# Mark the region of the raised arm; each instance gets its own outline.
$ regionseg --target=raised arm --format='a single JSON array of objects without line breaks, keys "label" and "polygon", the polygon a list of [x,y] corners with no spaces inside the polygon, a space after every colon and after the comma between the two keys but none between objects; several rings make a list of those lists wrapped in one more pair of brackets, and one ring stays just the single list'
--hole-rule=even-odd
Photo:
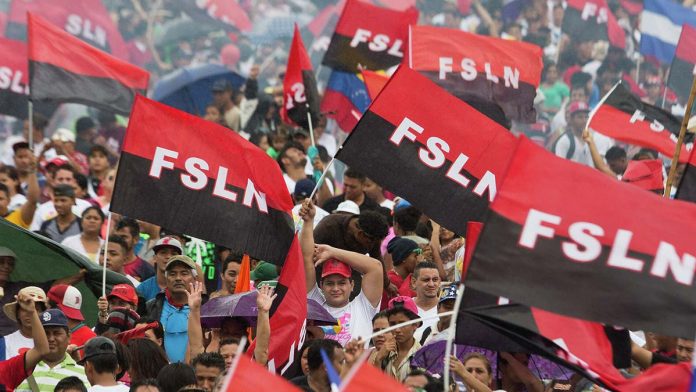
[{"label": "raised arm", "polygon": [[315,253],[317,265],[329,259],[336,259],[346,264],[355,270],[362,274],[362,280],[361,287],[364,294],[373,306],[378,306],[381,300],[383,291],[383,274],[381,262],[371,257],[358,253],[336,248],[326,245],[317,245]]},{"label": "raised arm", "polygon": [[190,284],[188,295],[189,316],[188,321],[188,344],[189,348],[187,353],[189,360],[204,352],[203,337],[203,333],[201,323],[201,308],[203,287],[203,283],[195,281]]},{"label": "raised arm", "polygon": [[49,347],[46,334],[40,319],[33,300],[31,296],[24,294],[19,294],[17,298],[20,307],[25,311],[31,314],[31,320],[32,338],[34,342],[34,347],[27,352],[25,358],[25,369],[27,373],[31,373],[43,356],[49,354]]},{"label": "raised arm", "polygon": [[256,331],[256,346],[254,352],[254,358],[256,362],[264,366],[268,363],[268,354],[271,332],[269,313],[274,299],[276,298],[277,294],[273,294],[274,289],[269,286],[264,286],[259,289],[256,301],[258,311]]},{"label": "raised arm", "polygon": [[316,273],[313,259],[314,251],[314,247],[313,224],[316,211],[315,207],[309,198],[302,203],[302,207],[300,208],[299,215],[303,221],[303,225],[300,234],[300,241],[303,257],[305,270],[306,284],[306,289],[308,293],[313,289],[316,283]]},{"label": "raised arm", "polygon": [[598,150],[595,143],[591,133],[587,127],[583,132],[583,138],[588,144],[590,151],[593,163],[596,169],[603,173],[613,177],[613,178],[617,178],[617,174],[612,171],[608,164],[607,165]]},{"label": "raised arm", "polygon": [[21,207],[20,211],[22,221],[28,224],[31,224],[36,210],[40,195],[40,189],[37,174],[36,159],[33,153],[31,155],[31,160],[27,182],[28,188],[26,196],[27,200]]}]

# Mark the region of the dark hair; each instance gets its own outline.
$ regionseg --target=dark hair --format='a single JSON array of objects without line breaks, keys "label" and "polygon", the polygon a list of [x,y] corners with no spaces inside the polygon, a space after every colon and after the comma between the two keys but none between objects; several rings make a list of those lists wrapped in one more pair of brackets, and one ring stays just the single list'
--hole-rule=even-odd
[{"label": "dark hair", "polygon": [[103,110],[98,113],[98,120],[101,126],[103,127],[109,124],[116,122],[116,115],[112,112]]},{"label": "dark hair", "polygon": [[413,275],[416,279],[419,275],[420,270],[425,269],[433,269],[437,270],[438,269],[437,265],[433,262],[429,261],[424,261],[417,264],[413,272]]},{"label": "dark hair", "polygon": [[608,149],[605,155],[606,160],[608,161],[627,158],[627,154],[625,150],[623,148],[616,146],[612,146],[612,147]]},{"label": "dark hair", "polygon": [[14,155],[15,155],[21,150],[30,150],[30,147],[28,143],[26,142],[18,142],[14,144],[13,143],[12,147]]},{"label": "dark hair", "polygon": [[83,190],[87,190],[88,185],[88,181],[87,177],[83,174],[75,171],[74,176],[77,184],[79,188]]},{"label": "dark hair", "polygon": [[54,388],[54,392],[61,392],[67,390],[77,390],[83,392],[87,392],[87,388],[85,386],[83,381],[79,378],[75,376],[70,376],[64,378],[57,383]]},{"label": "dark hair", "polygon": [[415,231],[423,212],[412,206],[395,209],[394,214],[394,223],[398,225],[403,231],[408,232]]},{"label": "dark hair", "polygon": [[249,141],[253,144],[257,146],[259,146],[264,137],[267,137],[268,142],[270,143],[270,137],[268,134],[261,132],[256,132],[250,136]]},{"label": "dark hair", "polygon": [[384,318],[388,318],[387,312],[388,311],[384,310],[379,312],[372,318],[372,322],[376,321],[377,319]]},{"label": "dark hair", "polygon": [[116,372],[118,369],[119,363],[119,359],[117,355],[111,354],[99,354],[89,358],[85,361],[89,363],[94,367],[95,372],[99,374],[108,373],[112,373],[116,376]]},{"label": "dark hair", "polygon": [[230,253],[225,259],[222,263],[221,268],[223,276],[226,272],[228,268],[229,263],[234,262],[238,264],[241,264],[243,256],[243,252],[234,251],[230,251]]},{"label": "dark hair", "polygon": [[182,363],[173,363],[162,368],[157,377],[157,381],[160,386],[160,390],[163,392],[177,392],[180,388],[197,383],[194,369],[190,365]]},{"label": "dark hair", "polygon": [[79,134],[85,131],[95,127],[96,125],[92,118],[85,116],[86,117],[81,117],[76,121],[75,130],[77,134]]},{"label": "dark hair", "polygon": [[138,238],[140,231],[140,227],[138,223],[135,219],[129,218],[122,218],[118,223],[116,227],[116,231],[126,228],[130,231],[130,233],[133,238]]},{"label": "dark hair", "polygon": [[63,170],[71,172],[73,175],[73,177],[76,177],[76,173],[77,173],[73,167],[69,164],[66,163],[55,167],[53,170],[53,174],[57,173],[58,171]]},{"label": "dark hair", "polygon": [[657,159],[658,155],[656,151],[651,149],[646,148],[642,148],[633,156],[632,160],[636,160]]},{"label": "dark hair", "polygon": [[102,145],[97,144],[92,146],[89,151],[89,158],[97,153],[100,153],[106,157],[108,157],[108,150]]},{"label": "dark hair", "polygon": [[490,361],[485,355],[478,353],[474,352],[467,355],[466,355],[462,361],[462,364],[464,364],[471,359],[478,359],[485,363],[484,364],[484,365],[490,376],[491,374],[492,376],[492,369]]},{"label": "dark hair", "polygon": [[149,379],[138,380],[140,381],[135,381],[131,383],[129,392],[135,392],[140,387],[154,387],[161,391],[160,387],[156,379],[152,378],[147,378]]},{"label": "dark hair", "polygon": [[367,177],[362,173],[357,171],[357,170],[350,168],[349,168],[344,172],[344,177],[347,177],[359,180],[360,182],[364,182],[365,181]]},{"label": "dark hair", "polygon": [[[153,322],[157,323],[156,327],[155,327],[151,329],[153,332],[156,338],[164,340],[164,331],[162,326],[160,322],[159,321],[149,317],[143,317],[135,324],[148,324]],[[139,301],[139,304],[144,302],[146,301]]]},{"label": "dark hair", "polygon": [[233,338],[225,338],[221,340],[218,346],[219,347],[218,349],[225,345],[230,345],[235,344],[239,345],[241,343],[240,339],[232,337]]},{"label": "dark hair", "polygon": [[4,184],[0,183],[0,192],[4,192],[8,199],[10,196],[10,192],[8,187]]},{"label": "dark hair", "polygon": [[212,367],[217,368],[221,371],[225,369],[225,362],[223,357],[219,353],[215,352],[204,352],[194,357],[191,364],[194,368],[198,365],[206,367]]},{"label": "dark hair", "polygon": [[285,171],[284,165],[283,164],[281,159],[285,157],[288,150],[294,148],[299,150],[305,153],[305,150],[301,143],[291,140],[285,144],[279,152],[277,158],[277,162],[280,166],[283,171]]},{"label": "dark hair", "polygon": [[81,218],[85,218],[84,217],[88,212],[93,210],[97,212],[97,213],[100,217],[103,223],[104,219],[105,221],[105,216],[103,212],[100,207],[94,206],[89,206],[91,207],[87,207],[83,212],[81,216]]},{"label": "dark hair", "polygon": [[311,342],[310,344],[307,358],[309,370],[317,370],[324,363],[321,354],[321,350],[325,351],[330,360],[334,360],[334,350],[337,348],[342,350],[342,347],[337,341],[328,339],[318,339]]},{"label": "dark hair", "polygon": [[123,238],[117,235],[110,235],[108,239],[108,242],[117,244],[123,248],[124,252],[128,252],[127,251],[129,247],[128,245]]},{"label": "dark hair", "polygon": [[0,173],[5,174],[11,179],[17,182],[17,184],[15,188],[15,192],[19,194],[23,194],[23,192],[21,186],[21,182],[19,179],[19,173],[15,167],[13,166],[3,166],[5,167],[0,167]]},{"label": "dark hair", "polygon": [[366,211],[359,214],[358,219],[358,224],[361,230],[371,237],[380,239],[381,240],[387,236],[389,228],[387,221],[380,213],[373,211]]},{"label": "dark hair", "polygon": [[[414,369],[413,369],[408,373],[406,377],[414,377],[423,376],[427,379],[427,383],[429,384],[437,380],[430,374],[425,370],[421,368],[416,368]],[[442,390],[442,388],[439,389]]]},{"label": "dark hair", "polygon": [[129,373],[131,380],[136,381],[156,378],[162,368],[169,363],[167,356],[163,349],[154,342],[145,338],[130,339],[127,345],[131,355],[131,363],[129,369]]},{"label": "dark hair", "polygon": [[48,118],[43,115],[39,113],[34,113],[32,117],[33,121],[33,126],[34,128],[42,131],[47,127],[49,122]]}]

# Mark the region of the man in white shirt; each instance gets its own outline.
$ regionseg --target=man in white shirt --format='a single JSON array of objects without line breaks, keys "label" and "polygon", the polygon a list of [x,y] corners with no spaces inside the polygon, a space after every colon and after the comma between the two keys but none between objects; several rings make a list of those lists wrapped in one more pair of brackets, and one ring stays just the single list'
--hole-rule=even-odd
[{"label": "man in white shirt", "polygon": [[[35,231],[39,230],[44,222],[57,216],[58,214],[55,208],[54,202],[51,200],[40,205],[35,212],[30,228],[31,231]],[[57,168],[53,175],[52,187],[62,184],[70,185],[77,192],[78,185],[75,176],[75,171],[68,163]],[[85,209],[91,206],[91,204],[85,200],[79,198],[75,198],[75,203],[72,207],[73,214],[79,217]]]},{"label": "man in white shirt", "polygon": [[[5,349],[4,359],[8,359],[19,354],[21,349],[30,349],[34,347],[34,342],[32,336],[32,332],[31,319],[33,315],[21,309],[17,301],[6,303],[3,307],[3,311],[8,318],[17,322],[19,329],[12,333],[3,337]],[[41,288],[33,286],[27,286],[19,291],[18,295],[23,294],[31,297],[34,301],[38,314],[46,310],[48,302],[46,294]]]},{"label": "man in white shirt", "polygon": [[567,129],[558,139],[553,146],[553,153],[558,156],[584,165],[593,166],[592,158],[588,144],[584,140],[582,135],[589,118],[589,107],[584,101],[571,102],[567,109],[568,111],[568,124]]},{"label": "man in white shirt", "polygon": [[[439,301],[440,277],[436,264],[432,262],[422,262],[417,264],[412,275],[412,284],[415,288],[416,294],[414,298],[418,311],[419,317],[429,317],[437,315],[437,306]],[[434,317],[427,320],[423,320],[421,327],[417,329],[414,335],[419,342],[424,330],[437,324],[438,318]]]},{"label": "man in white shirt", "polygon": [[[334,334],[326,335],[325,338],[335,340],[344,346],[348,341],[358,338],[367,339],[372,333],[372,319],[378,311],[383,291],[383,267],[379,261],[368,256],[325,245],[314,245],[313,222],[316,207],[307,199],[303,204],[299,214],[304,222],[300,237],[304,261],[308,298],[316,300],[334,317],[338,320],[339,330]],[[351,301],[349,296],[353,290],[354,284],[352,277],[352,268],[362,274],[361,289],[360,293]],[[322,265],[320,280],[317,285],[315,265]]]},{"label": "man in white shirt", "polygon": [[85,373],[91,385],[87,392],[129,392],[129,387],[116,381],[116,373],[119,369],[115,345],[110,339],[99,336],[88,341],[84,348],[84,357],[79,363],[84,366]]}]

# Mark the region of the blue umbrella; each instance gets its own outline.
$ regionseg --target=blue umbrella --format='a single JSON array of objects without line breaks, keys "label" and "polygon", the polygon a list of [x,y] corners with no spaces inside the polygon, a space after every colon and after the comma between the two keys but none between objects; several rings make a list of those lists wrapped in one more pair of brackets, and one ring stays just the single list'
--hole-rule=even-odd
[{"label": "blue umbrella", "polygon": [[212,100],[212,87],[214,82],[219,79],[228,79],[235,89],[239,89],[246,81],[243,77],[221,65],[215,64],[204,64],[187,67],[177,70],[166,75],[156,83],[152,99],[195,115],[204,115],[205,108]]}]

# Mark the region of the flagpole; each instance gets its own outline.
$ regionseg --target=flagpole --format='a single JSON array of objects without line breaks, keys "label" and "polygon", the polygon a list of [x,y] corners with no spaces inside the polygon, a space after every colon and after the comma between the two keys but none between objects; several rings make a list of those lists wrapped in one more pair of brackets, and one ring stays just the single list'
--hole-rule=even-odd
[{"label": "flagpole", "polygon": [[33,114],[33,102],[30,100],[28,100],[28,129],[29,127],[28,139],[27,141],[29,145],[29,149],[33,151],[34,143],[33,136],[34,132],[33,125],[34,127]]},{"label": "flagpole", "polygon": [[313,127],[313,123],[311,117],[311,113],[309,104],[308,102],[304,105],[306,105],[307,111],[307,116],[309,131],[310,138],[312,147],[316,148],[315,136],[314,134]]},{"label": "flagpole", "polygon": [[453,315],[457,312],[453,310],[439,313],[435,315],[421,317],[411,320],[406,321],[386,328],[374,333],[367,338],[367,342],[371,341],[372,339],[376,337],[400,328],[423,321],[426,321],[434,319],[438,319],[442,316],[448,316]]},{"label": "flagpole", "polygon": [[464,291],[465,287],[461,287],[458,293],[455,301],[454,310],[454,315],[451,317],[450,322],[445,350],[445,354],[443,371],[444,375],[444,384],[443,388],[444,392],[448,392],[449,388],[450,380],[450,373],[449,369],[450,363],[450,358],[452,347],[453,342],[455,337],[456,329],[456,323],[457,317],[463,296]]},{"label": "flagpole", "polygon": [[695,97],[696,97],[696,78],[694,78],[691,88],[684,115],[682,121],[681,127],[674,154],[672,158],[671,165],[664,192],[664,197],[668,198],[670,197],[672,185],[675,177],[680,154],[683,143],[686,133],[688,122],[691,116]]},{"label": "flagpole", "polygon": [[310,196],[309,197],[310,200],[312,200],[317,191],[320,187],[323,181],[328,173],[334,162],[336,158],[335,159],[335,155],[327,165],[318,181],[317,182]]},{"label": "flagpole", "polygon": [[102,274],[102,297],[106,297],[106,281],[107,269],[106,262],[108,250],[109,237],[112,219],[112,215],[110,211],[109,211],[107,219],[106,237],[104,243],[103,269]]}]

